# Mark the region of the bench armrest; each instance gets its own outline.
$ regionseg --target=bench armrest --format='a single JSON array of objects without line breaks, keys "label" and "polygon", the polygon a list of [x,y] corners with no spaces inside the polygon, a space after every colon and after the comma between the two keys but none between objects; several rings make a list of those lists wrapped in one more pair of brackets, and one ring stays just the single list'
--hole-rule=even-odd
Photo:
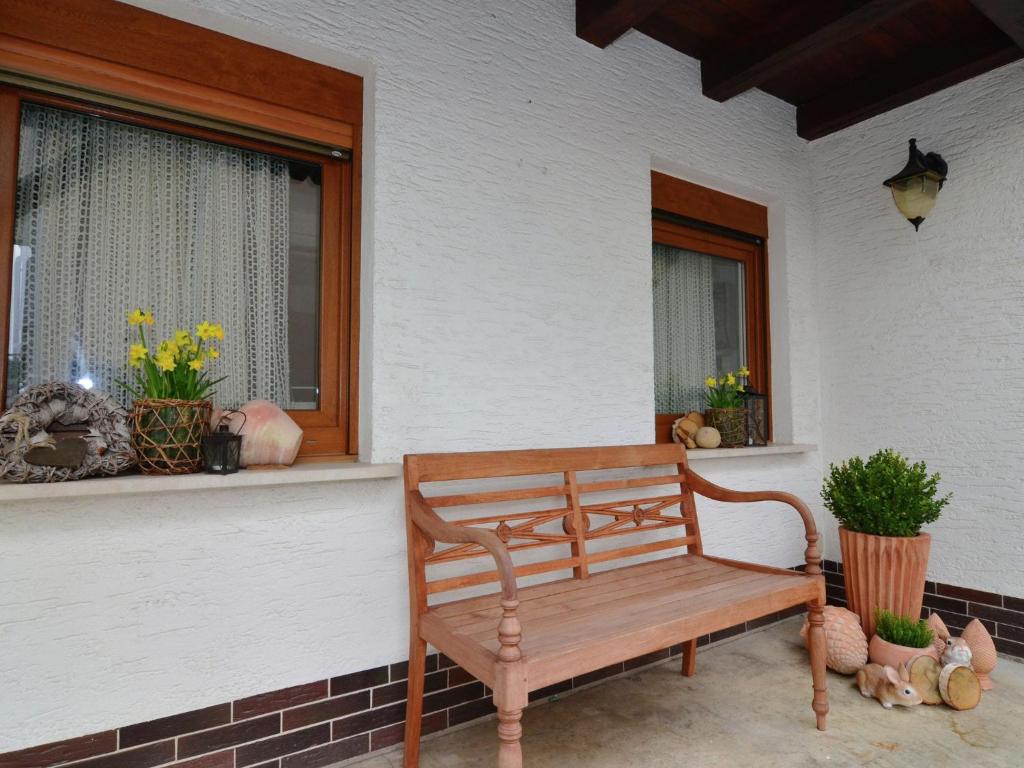
[{"label": "bench armrest", "polygon": [[685,472],[687,488],[704,497],[725,502],[745,502],[774,501],[787,504],[795,509],[803,520],[808,545],[805,551],[806,567],[805,572],[811,575],[821,574],[821,556],[818,546],[819,537],[812,513],[805,503],[794,495],[779,491],[738,491],[718,486],[687,467]]},{"label": "bench armrest", "polygon": [[495,561],[501,584],[503,601],[517,600],[517,586],[514,566],[506,546],[494,532],[480,528],[454,525],[443,520],[430,505],[420,491],[414,490],[410,492],[411,508],[411,516],[413,523],[433,540],[445,543],[472,543],[482,547],[491,554]]}]

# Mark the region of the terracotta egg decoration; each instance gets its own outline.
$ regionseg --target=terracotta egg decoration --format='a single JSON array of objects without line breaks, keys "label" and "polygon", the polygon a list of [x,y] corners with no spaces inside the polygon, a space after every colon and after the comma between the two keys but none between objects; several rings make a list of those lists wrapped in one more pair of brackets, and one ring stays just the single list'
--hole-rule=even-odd
[{"label": "terracotta egg decoration", "polygon": [[990,634],[981,621],[974,619],[968,624],[961,637],[968,645],[972,653],[972,665],[983,691],[991,690],[994,686],[991,680],[990,675],[997,662],[997,655],[995,646]]},{"label": "terracotta egg decoration", "polygon": [[[868,642],[859,618],[856,614],[844,608],[833,606],[824,606],[824,628],[826,640],[826,666],[841,674],[853,674],[868,662]],[[806,619],[800,634],[807,645],[808,625]]]}]

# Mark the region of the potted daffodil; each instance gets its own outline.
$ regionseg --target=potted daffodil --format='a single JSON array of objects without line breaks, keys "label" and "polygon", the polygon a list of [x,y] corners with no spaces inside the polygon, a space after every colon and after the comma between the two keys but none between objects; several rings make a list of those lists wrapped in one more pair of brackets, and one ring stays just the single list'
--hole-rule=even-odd
[{"label": "potted daffodil", "polygon": [[704,381],[706,386],[705,399],[707,406],[705,417],[707,425],[716,428],[720,434],[722,447],[741,447],[747,444],[747,422],[743,396],[745,389],[744,383],[751,373],[745,366],[736,371],[730,371],[718,377],[710,376]]},{"label": "potted daffodil", "polygon": [[128,358],[130,374],[127,381],[118,382],[135,400],[133,408],[133,438],[141,470],[148,474],[181,474],[199,471],[202,465],[202,439],[209,432],[213,387],[224,378],[212,379],[207,366],[221,355],[216,343],[225,339],[222,325],[204,321],[197,325],[194,332],[180,328],[172,336],[151,347],[144,329],[155,322],[151,311],[136,309],[128,313],[128,325],[137,330],[138,341],[130,344]]}]

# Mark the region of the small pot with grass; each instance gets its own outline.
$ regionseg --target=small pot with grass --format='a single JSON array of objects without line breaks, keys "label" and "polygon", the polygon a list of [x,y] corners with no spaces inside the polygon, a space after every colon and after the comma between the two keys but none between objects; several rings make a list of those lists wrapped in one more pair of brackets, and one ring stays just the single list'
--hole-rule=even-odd
[{"label": "small pot with grass", "polygon": [[929,475],[923,462],[910,464],[906,458],[891,449],[876,452],[866,462],[857,456],[839,465],[832,465],[822,489],[824,504],[838,520],[844,581],[849,608],[859,616],[866,635],[870,638],[875,632],[875,611],[882,608],[899,616],[920,617],[931,542],[930,534],[921,532],[921,527],[938,519],[951,495],[938,496],[939,474]]},{"label": "small pot with grass", "polygon": [[869,658],[871,662],[883,665],[888,665],[898,669],[900,664],[909,664],[916,656],[927,655],[939,661],[938,653],[933,642],[934,633],[924,620],[917,620],[904,616],[898,616],[887,610],[878,610],[874,615],[876,631],[869,644]]}]

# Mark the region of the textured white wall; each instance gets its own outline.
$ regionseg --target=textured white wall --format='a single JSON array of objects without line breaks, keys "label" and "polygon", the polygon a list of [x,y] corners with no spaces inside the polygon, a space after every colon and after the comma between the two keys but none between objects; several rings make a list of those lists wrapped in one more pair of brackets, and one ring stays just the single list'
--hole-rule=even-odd
[{"label": "textured white wall", "polygon": [[[366,458],[395,461],[405,452],[649,442],[653,408],[649,173],[653,166],[769,205],[773,354],[778,438],[818,442],[818,365],[810,167],[789,106],[756,91],[721,105],[700,96],[699,64],[634,32],[603,52],[575,38],[572,0],[501,2],[172,2],[140,0],[141,5],[363,74],[368,78],[362,418]],[[399,482],[371,481],[268,490],[207,492],[157,499],[131,497],[9,505],[0,514],[0,751],[121,725],[404,658],[406,645],[404,536]],[[788,566],[802,561],[802,530],[795,515],[769,504],[746,513],[707,507],[702,522],[709,551]],[[742,488],[778,487],[814,501],[821,470],[817,454],[709,462],[698,467],[717,482]]]},{"label": "textured white wall", "polygon": [[[1024,97],[1024,63],[1016,63],[816,142],[808,148],[813,162],[817,204],[817,248],[820,282],[824,457],[831,462],[891,445],[940,472],[955,497],[942,518],[929,528],[934,537],[929,576],[942,582],[1024,596],[1024,541],[1022,537],[1024,485],[1024,407]],[[881,182],[906,162],[906,141],[913,136],[924,151],[939,151],[950,164],[950,177],[932,213],[917,233],[897,212]],[[828,548],[839,550],[833,533]]]}]

